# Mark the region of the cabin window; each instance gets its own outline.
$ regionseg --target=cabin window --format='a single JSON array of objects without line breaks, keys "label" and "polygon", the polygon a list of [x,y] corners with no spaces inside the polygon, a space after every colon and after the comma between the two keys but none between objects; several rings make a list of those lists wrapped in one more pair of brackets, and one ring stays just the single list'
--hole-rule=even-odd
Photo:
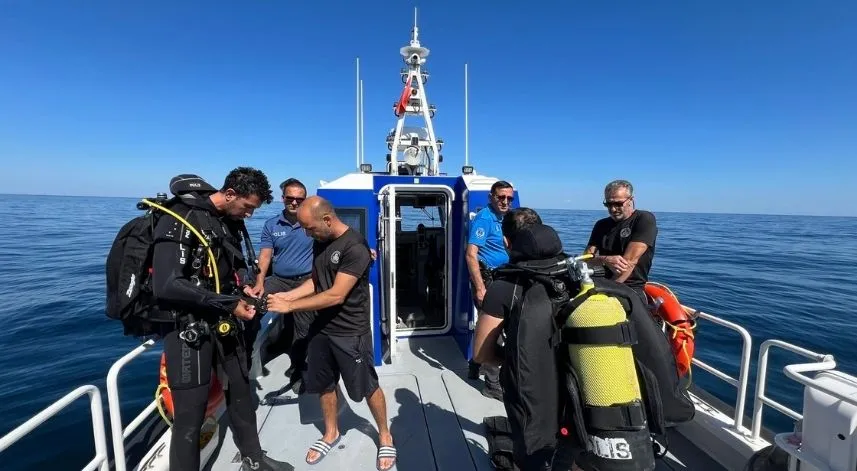
[{"label": "cabin window", "polygon": [[335,211],[340,220],[341,220],[347,225],[368,239],[366,232],[366,210],[363,208],[343,208],[337,207]]}]

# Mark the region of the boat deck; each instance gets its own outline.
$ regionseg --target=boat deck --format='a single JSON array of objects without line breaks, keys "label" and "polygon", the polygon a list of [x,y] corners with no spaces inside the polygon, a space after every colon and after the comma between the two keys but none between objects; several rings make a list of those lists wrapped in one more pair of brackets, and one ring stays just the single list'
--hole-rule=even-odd
[{"label": "boat deck", "polygon": [[[379,379],[386,396],[389,424],[398,453],[397,471],[492,470],[483,423],[484,416],[505,415],[502,402],[482,397],[476,381],[467,379],[467,365],[452,337],[401,339],[399,343],[395,364],[378,368]],[[271,374],[259,380],[258,397],[264,402],[256,409],[262,447],[273,458],[291,463],[296,469],[333,470],[376,470],[377,435],[375,423],[365,401],[356,404],[340,394],[339,418],[342,440],[320,463],[311,466],[305,462],[306,449],[323,434],[323,422],[317,395],[305,394],[298,397],[290,391],[278,396],[277,392],[286,382],[283,372],[287,369],[289,360],[284,354],[266,365]],[[657,470],[725,470],[675,431],[670,437],[669,455],[659,462]],[[207,469],[214,471],[239,470],[238,453],[227,427],[220,427],[220,447]]]}]

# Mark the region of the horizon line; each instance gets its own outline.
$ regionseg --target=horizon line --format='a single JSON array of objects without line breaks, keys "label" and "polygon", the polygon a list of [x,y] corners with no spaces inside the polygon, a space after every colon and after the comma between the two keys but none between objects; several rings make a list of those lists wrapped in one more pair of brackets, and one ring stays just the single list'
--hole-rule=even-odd
[{"label": "horizon line", "polygon": [[[690,211],[658,210],[642,208],[635,208],[656,213],[681,214],[700,214],[723,215],[760,216],[822,217],[829,218],[857,218],[857,215],[840,215],[818,214],[794,213],[768,213],[746,212],[718,211]],[[142,197],[126,196],[96,195],[80,195],[60,194],[38,193],[4,193],[0,192],[0,196],[26,196],[49,197],[90,198],[108,198],[139,199]],[[560,211],[578,211],[601,212],[606,210],[601,208],[597,209],[577,208],[559,208],[555,207],[551,208],[547,207],[539,208],[532,207],[537,210]]]}]

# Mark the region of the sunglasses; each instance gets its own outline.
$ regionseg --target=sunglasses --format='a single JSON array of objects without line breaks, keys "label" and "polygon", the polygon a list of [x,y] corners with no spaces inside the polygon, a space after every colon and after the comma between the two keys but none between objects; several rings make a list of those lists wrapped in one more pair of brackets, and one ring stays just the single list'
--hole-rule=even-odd
[{"label": "sunglasses", "polygon": [[509,203],[510,203],[514,201],[514,197],[512,196],[499,195],[494,197],[499,201],[506,201]]},{"label": "sunglasses", "polygon": [[285,196],[284,198],[287,203],[291,203],[295,202],[299,204],[303,202],[306,198],[297,197],[293,197]]},{"label": "sunglasses", "polygon": [[603,205],[608,208],[614,207],[618,208],[623,206],[631,199],[629,198],[622,201],[605,201],[604,200]]}]

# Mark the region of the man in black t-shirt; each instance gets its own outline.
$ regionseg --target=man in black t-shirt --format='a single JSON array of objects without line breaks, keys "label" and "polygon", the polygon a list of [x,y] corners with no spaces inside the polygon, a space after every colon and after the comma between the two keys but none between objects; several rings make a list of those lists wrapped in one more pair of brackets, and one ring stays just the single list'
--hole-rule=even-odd
[{"label": "man in black t-shirt", "polygon": [[605,187],[605,198],[603,204],[608,209],[609,217],[597,221],[592,230],[585,253],[591,253],[596,256],[588,261],[589,266],[604,265],[608,278],[625,284],[646,299],[643,288],[647,281],[655,251],[656,240],[658,231],[655,217],[651,212],[635,209],[633,187],[630,182],[623,180],[615,180]]},{"label": "man in black t-shirt", "polygon": [[[500,365],[504,357],[497,347],[497,341],[504,329],[504,322],[512,313],[516,304],[523,300],[523,285],[511,278],[501,278],[493,281],[487,289],[476,325],[473,345],[475,361],[491,365]],[[529,247],[532,252],[545,251],[554,256],[562,252],[562,244],[553,228],[542,225],[541,219],[536,212],[528,208],[521,208],[509,211],[504,217],[501,225],[505,244],[510,250],[510,261],[515,262],[531,260],[531,253],[522,253],[515,249],[527,244],[515,244],[521,234],[530,232],[530,243],[537,239],[546,245],[542,247]],[[527,454],[522,443],[518,442],[513,453],[515,463],[521,471],[580,470],[574,463],[574,450],[564,444],[549,447]],[[504,365],[501,371],[500,380],[504,391],[507,417],[519,416],[514,410],[520,403],[521,391],[511,391],[517,384],[509,378],[518,373],[511,370],[515,365]],[[513,420],[509,420],[513,436],[521,437],[524,432],[522,424]],[[506,343],[505,349],[515,348],[516,342]],[[543,430],[537,433],[549,433]]]},{"label": "man in black t-shirt", "polygon": [[267,296],[269,311],[286,314],[304,311],[317,311],[317,316],[310,328],[305,379],[306,392],[319,394],[325,425],[324,435],[311,446],[306,457],[307,464],[315,464],[335,448],[341,438],[337,422],[337,401],[336,386],[341,376],[351,399],[358,403],[365,398],[378,426],[380,441],[377,468],[383,471],[391,468],[396,462],[395,450],[387,423],[385,398],[374,367],[373,340],[371,336],[368,275],[372,258],[366,239],[340,220],[329,202],[317,195],[304,200],[298,209],[297,218],[303,228],[314,239],[312,277],[294,290]]}]

